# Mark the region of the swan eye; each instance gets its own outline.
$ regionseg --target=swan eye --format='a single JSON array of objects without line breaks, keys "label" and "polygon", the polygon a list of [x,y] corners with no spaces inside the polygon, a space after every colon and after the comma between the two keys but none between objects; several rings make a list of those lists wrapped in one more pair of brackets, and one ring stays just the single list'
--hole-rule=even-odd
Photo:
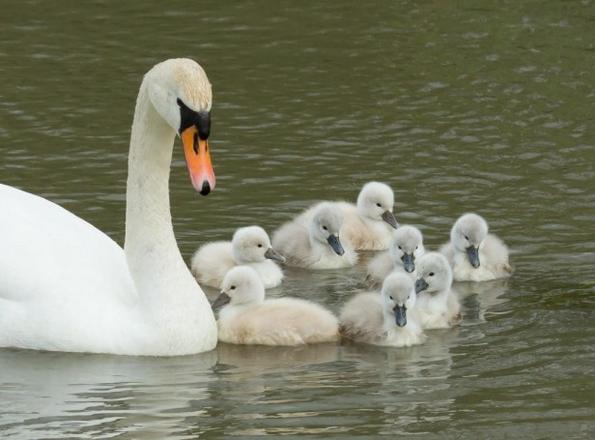
[{"label": "swan eye", "polygon": [[231,290],[235,290],[236,288],[235,284],[234,286],[233,284],[230,288]]},{"label": "swan eye", "polygon": [[325,226],[322,226],[323,230],[327,230],[329,229]]},{"label": "swan eye", "polygon": [[434,272],[431,272],[427,275],[431,276],[434,276]]},{"label": "swan eye", "polygon": [[264,246],[262,244],[258,244],[258,247],[261,248]]},{"label": "swan eye", "polygon": [[378,207],[382,207],[381,203],[376,203],[377,208]]},{"label": "swan eye", "polygon": [[394,300],[395,299],[391,296],[389,296],[390,300]]},{"label": "swan eye", "polygon": [[397,247],[399,248],[397,249],[402,250],[402,247],[400,246]]},{"label": "swan eye", "polygon": [[463,237],[468,241],[469,241],[469,237],[466,235]]}]

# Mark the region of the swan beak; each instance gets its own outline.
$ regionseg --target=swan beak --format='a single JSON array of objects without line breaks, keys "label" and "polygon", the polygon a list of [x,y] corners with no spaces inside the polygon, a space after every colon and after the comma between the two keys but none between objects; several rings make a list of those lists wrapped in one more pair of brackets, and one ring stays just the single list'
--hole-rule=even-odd
[{"label": "swan beak", "polygon": [[228,296],[225,292],[221,292],[220,294],[211,305],[212,309],[215,310],[229,303],[231,300],[230,296]]},{"label": "swan beak", "polygon": [[399,228],[398,227],[398,223],[393,213],[392,212],[387,210],[383,213],[381,217],[383,221],[387,223],[395,229]]},{"label": "swan beak", "polygon": [[266,257],[265,258],[273,260],[281,263],[285,263],[286,260],[284,256],[279,253],[272,248],[268,248],[264,255]]},{"label": "swan beak", "polygon": [[209,148],[207,139],[201,139],[196,125],[191,125],[182,132],[181,136],[187,165],[191,180],[194,187],[201,195],[206,196],[209,192],[215,188],[216,179],[211,160]]},{"label": "swan beak", "polygon": [[345,252],[343,247],[339,239],[338,235],[332,234],[327,238],[327,241],[331,247],[337,255],[342,256]]},{"label": "swan beak", "polygon": [[414,255],[412,254],[407,254],[405,253],[402,257],[401,259],[403,263],[404,268],[407,273],[411,273],[414,272],[415,268],[414,259]]},{"label": "swan beak", "polygon": [[479,251],[478,247],[472,246],[470,246],[466,248],[466,252],[470,263],[474,268],[479,268],[480,266]]},{"label": "swan beak", "polygon": [[402,306],[396,305],[394,309],[395,319],[397,326],[402,327],[403,327],[407,324],[406,309],[404,305]]},{"label": "swan beak", "polygon": [[429,287],[428,283],[422,278],[420,278],[416,280],[415,285],[415,290],[416,294],[421,292],[425,290]]}]

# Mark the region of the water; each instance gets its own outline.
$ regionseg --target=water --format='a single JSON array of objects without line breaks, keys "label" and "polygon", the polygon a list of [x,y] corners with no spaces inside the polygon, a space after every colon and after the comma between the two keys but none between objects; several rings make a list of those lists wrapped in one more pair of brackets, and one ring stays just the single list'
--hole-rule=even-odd
[{"label": "water", "polygon": [[[589,438],[595,427],[595,300],[595,132],[593,116],[595,105],[595,4],[591,1],[506,1],[334,3],[178,1],[108,2],[47,2],[3,0],[0,25],[0,180],[55,200],[122,242],[127,149],[134,100],[143,73],[154,63],[173,56],[189,56],[202,62],[214,86],[212,146],[219,187],[207,198],[198,198],[189,185],[180,146],[176,148],[171,185],[173,214],[179,244],[186,259],[203,241],[228,238],[237,226],[259,224],[270,231],[317,199],[354,199],[363,183],[376,178],[395,188],[398,220],[420,226],[431,249],[446,241],[450,226],[459,214],[473,209],[487,218],[493,231],[511,245],[515,275],[509,282],[463,286],[464,322],[460,328],[433,333],[425,346],[403,350],[350,345],[324,345],[292,349],[219,346],[215,352],[189,357],[156,359],[0,350],[0,435],[4,438],[192,438],[290,436],[367,438],[402,434],[425,438]],[[289,269],[284,287],[271,293],[312,298],[336,311],[349,296],[361,290],[365,264],[351,270],[312,273]]]}]

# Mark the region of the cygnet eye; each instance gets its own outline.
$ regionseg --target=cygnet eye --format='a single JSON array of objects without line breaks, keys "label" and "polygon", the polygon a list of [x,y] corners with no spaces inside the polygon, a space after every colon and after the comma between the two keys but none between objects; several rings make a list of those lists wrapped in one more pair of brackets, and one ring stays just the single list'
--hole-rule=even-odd
[{"label": "cygnet eye", "polygon": [[416,249],[417,251],[418,247],[417,245],[415,249]]},{"label": "cygnet eye", "polygon": [[390,296],[388,297],[392,300],[394,300],[392,296]]},{"label": "cygnet eye", "polygon": [[259,243],[258,246],[260,248],[264,247],[263,246],[263,245]]},{"label": "cygnet eye", "polygon": [[464,237],[468,242],[469,238],[466,234]]},{"label": "cygnet eye", "polygon": [[323,230],[327,230],[329,229],[325,226],[322,226]]},{"label": "cygnet eye", "polygon": [[378,207],[382,207],[381,203],[376,203],[377,208]]},{"label": "cygnet eye", "polygon": [[431,272],[427,275],[431,276],[434,276],[434,272]]},{"label": "cygnet eye", "polygon": [[230,288],[231,290],[235,290],[236,288],[235,284],[234,286],[233,284]]},{"label": "cygnet eye", "polygon": [[398,249],[401,250],[402,250],[402,248],[399,244]]}]

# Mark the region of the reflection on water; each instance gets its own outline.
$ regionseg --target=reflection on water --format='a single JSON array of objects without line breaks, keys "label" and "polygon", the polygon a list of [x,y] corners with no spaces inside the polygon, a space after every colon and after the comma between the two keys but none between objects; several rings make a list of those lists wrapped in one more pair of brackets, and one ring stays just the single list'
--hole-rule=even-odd
[{"label": "reflection on water", "polygon": [[[478,211],[512,248],[513,279],[482,284],[457,284],[465,319],[458,329],[432,332],[424,346],[401,350],[348,344],[287,349],[222,345],[210,354],[170,359],[112,357],[2,350],[0,354],[0,435],[4,438],[180,438],[310,434],[313,438],[346,435],[355,438],[412,433],[422,437],[521,438],[586,437],[595,429],[595,387],[592,378],[595,338],[595,245],[594,130],[595,6],[591,0],[572,2],[414,2],[401,0],[381,5],[325,2],[307,7],[287,0],[272,3],[172,2],[87,2],[84,7],[59,0],[51,2],[4,0],[0,38],[0,180],[57,201],[122,242],[127,148],[134,101],[142,73],[157,61],[174,56],[190,56],[202,62],[214,86],[212,145],[219,186],[210,197],[197,199],[189,184],[180,148],[176,149],[170,187],[177,238],[186,258],[205,240],[229,239],[236,227],[258,223],[270,231],[317,199],[354,199],[363,182],[374,179],[390,183],[396,192],[397,218],[420,227],[430,250],[446,241],[451,224],[463,211]],[[311,298],[337,311],[350,296],[364,289],[365,264],[373,254],[365,254],[356,269],[312,273],[288,268],[286,283],[269,294]]]}]

